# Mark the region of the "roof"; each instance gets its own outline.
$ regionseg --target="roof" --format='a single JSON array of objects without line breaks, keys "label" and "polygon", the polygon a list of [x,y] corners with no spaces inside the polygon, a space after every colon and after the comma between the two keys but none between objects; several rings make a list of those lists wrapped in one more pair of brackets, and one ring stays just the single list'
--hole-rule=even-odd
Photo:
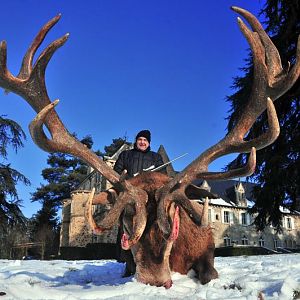
[{"label": "roof", "polygon": [[[170,160],[165,149],[163,145],[160,145],[160,146],[157,152],[158,153],[161,155],[163,162],[164,163],[166,163],[170,161]],[[177,174],[176,173],[172,165],[172,163],[170,163],[170,164],[166,166],[166,169],[168,176],[173,177]]]},{"label": "roof", "polygon": [[233,205],[229,203],[221,198],[217,198],[219,199],[212,199],[210,200],[210,204],[215,205],[219,205],[232,207]]},{"label": "roof", "polygon": [[[227,191],[235,186],[241,182],[245,190],[245,195],[246,199],[251,201],[253,200],[252,191],[256,184],[254,183],[244,181],[234,180],[229,180],[213,181],[207,180],[207,182],[211,188],[211,192],[218,195],[218,196],[226,201],[226,202],[230,203],[231,200],[228,197],[226,191]],[[203,181],[204,180],[196,180],[195,182],[194,180],[194,184],[198,186],[202,185]]]}]

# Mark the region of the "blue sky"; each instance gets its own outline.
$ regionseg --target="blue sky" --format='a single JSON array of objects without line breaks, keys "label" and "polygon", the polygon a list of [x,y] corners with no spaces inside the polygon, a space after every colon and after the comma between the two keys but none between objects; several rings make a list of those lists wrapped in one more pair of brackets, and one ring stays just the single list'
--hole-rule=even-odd
[{"label": "blue sky", "polygon": [[[248,44],[239,30],[236,19],[238,15],[229,8],[233,5],[243,7],[257,16],[265,2],[244,0],[229,1],[169,0],[151,1],[123,0],[65,1],[9,0],[1,4],[2,13],[0,21],[0,40],[7,40],[8,54],[8,65],[11,72],[17,74],[25,51],[38,31],[46,22],[59,13],[63,15],[58,24],[53,28],[42,45],[42,49],[52,41],[68,32],[70,36],[66,44],[55,53],[47,68],[46,79],[49,97],[53,100],[60,99],[57,111],[70,132],[76,132],[79,138],[89,134],[94,138],[94,149],[103,150],[104,146],[111,144],[113,138],[127,136],[131,142],[140,129],[149,129],[152,133],[151,149],[156,150],[163,144],[171,159],[186,152],[190,154],[173,164],[176,170],[181,170],[206,149],[217,142],[225,135],[229,105],[225,100],[226,96],[234,93],[231,87],[234,77],[238,75],[247,55]],[[32,183],[31,187],[18,186],[19,196],[24,200],[22,209],[25,215],[29,217],[39,209],[39,204],[30,202],[30,193],[34,192],[42,181],[41,172],[47,166],[46,161],[48,154],[39,149],[32,141],[28,131],[28,125],[36,114],[23,99],[11,93],[7,96],[0,92],[1,114],[17,121],[24,129],[27,135],[24,148],[20,149],[17,155],[10,150],[8,160],[12,166],[28,177]],[[219,159],[210,166],[211,171],[221,170],[235,155]]]}]

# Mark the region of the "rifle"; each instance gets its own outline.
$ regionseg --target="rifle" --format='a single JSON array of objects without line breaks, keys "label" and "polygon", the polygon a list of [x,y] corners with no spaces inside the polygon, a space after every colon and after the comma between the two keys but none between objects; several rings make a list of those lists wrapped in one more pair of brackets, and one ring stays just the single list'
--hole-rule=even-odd
[{"label": "rifle", "polygon": [[[185,154],[179,156],[170,161],[167,162],[157,167],[156,167],[153,165],[147,168],[142,170],[144,172],[151,171],[151,172],[160,170],[175,161],[187,155],[189,153],[185,153]],[[134,177],[138,175],[140,173],[138,172],[133,175]]]}]

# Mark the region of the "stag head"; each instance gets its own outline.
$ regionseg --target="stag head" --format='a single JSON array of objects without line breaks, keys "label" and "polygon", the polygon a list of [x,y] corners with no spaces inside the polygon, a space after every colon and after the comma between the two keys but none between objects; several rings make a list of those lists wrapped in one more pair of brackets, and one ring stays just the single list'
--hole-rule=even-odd
[{"label": "stag head", "polygon": [[[55,51],[67,41],[68,34],[54,41],[42,52],[33,64],[33,57],[50,29],[60,20],[60,14],[52,19],[40,30],[25,55],[18,76],[13,76],[7,68],[6,42],[2,41],[0,45],[0,86],[6,90],[14,92],[24,98],[37,113],[36,118],[30,123],[30,133],[33,140],[39,147],[48,152],[61,152],[70,154],[81,159],[91,166],[111,182],[116,192],[116,197],[108,214],[101,222],[96,223],[91,214],[91,208],[87,213],[87,218],[93,230],[99,233],[112,227],[118,220],[122,212],[125,231],[122,241],[122,248],[131,249],[137,264],[138,279],[143,282],[158,285],[170,286],[170,270],[184,272],[192,266],[187,265],[179,266],[174,260],[175,256],[188,254],[178,246],[178,240],[187,242],[181,228],[186,228],[186,224],[196,232],[203,234],[202,249],[213,249],[213,241],[209,233],[202,233],[209,230],[207,224],[207,205],[202,208],[191,203],[189,197],[192,182],[196,179],[205,179],[216,180],[236,178],[252,174],[255,168],[256,151],[265,147],[274,142],[279,133],[279,126],[273,102],[290,89],[299,77],[300,69],[300,42],[298,42],[296,63],[291,67],[283,68],[278,51],[256,18],[250,13],[242,8],[232,7],[234,11],[243,17],[249,23],[250,28],[238,17],[238,23],[252,50],[254,69],[253,86],[247,104],[236,125],[224,138],[201,154],[181,172],[171,179],[164,175],[152,173],[142,174],[133,179],[126,180],[124,175],[119,175],[104,163],[99,157],[70,134],[55,111],[58,100],[51,102],[48,96],[45,81],[45,72],[47,65]],[[223,172],[209,172],[208,167],[211,162],[229,153],[250,153],[247,165],[242,168]],[[250,141],[244,141],[245,136],[256,120],[266,109],[268,114],[269,129],[262,135]],[[198,267],[202,274],[199,279],[204,283],[217,276],[212,264],[203,271],[203,266]],[[88,207],[97,202],[97,196],[92,192]],[[43,124],[48,128],[52,138],[47,137],[43,130]],[[158,240],[161,247],[154,247]],[[150,248],[152,255],[145,255]],[[198,249],[199,255],[205,254]],[[154,276],[159,272],[159,278]]]}]

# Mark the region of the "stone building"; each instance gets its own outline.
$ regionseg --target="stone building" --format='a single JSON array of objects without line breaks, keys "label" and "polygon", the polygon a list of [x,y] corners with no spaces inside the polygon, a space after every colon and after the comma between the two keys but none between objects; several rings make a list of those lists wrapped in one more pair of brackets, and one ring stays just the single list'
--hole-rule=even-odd
[{"label": "stone building", "polygon": [[286,209],[281,208],[282,216],[282,227],[283,229],[281,233],[277,233],[275,229],[271,226],[267,227],[264,231],[258,232],[253,224],[255,216],[249,214],[247,210],[253,203],[251,200],[251,191],[254,184],[230,180],[229,181],[213,182],[209,182],[205,181],[200,184],[201,188],[207,189],[220,196],[220,199],[209,199],[209,221],[214,230],[215,243],[216,247],[233,246],[233,245],[242,246],[259,246],[274,250],[281,248],[287,248],[291,250],[300,248],[300,213],[297,211],[292,212]]},{"label": "stone building", "polygon": [[[279,234],[271,227],[266,228],[263,232],[257,232],[254,226],[252,225],[254,216],[252,216],[247,212],[247,208],[253,203],[251,193],[254,184],[232,180],[215,182],[199,181],[193,183],[204,189],[218,195],[219,199],[211,199],[209,202],[209,221],[213,229],[216,247],[223,247],[236,245],[243,246],[260,246],[272,249],[276,249],[280,247],[292,249],[300,248],[300,212],[291,212],[287,210],[282,210],[282,216],[283,231]],[[90,172],[83,182],[71,194],[71,198],[64,201],[62,213],[62,222],[60,242],[60,248],[77,247],[82,248],[92,244],[116,244],[117,229],[117,225],[109,231],[101,235],[94,235],[88,227],[85,218],[85,205],[92,188],[96,187],[96,193],[106,189],[110,187],[110,183],[97,172],[90,170]],[[105,157],[104,160],[112,168],[120,152],[132,148],[132,144],[125,144],[111,157]],[[164,162],[168,162],[169,158],[163,146],[160,146],[158,151],[162,156]],[[109,207],[97,205],[93,208],[103,214],[110,209]],[[168,176],[173,177],[176,173],[171,164],[167,168]],[[202,202],[201,198],[194,201]]]}]

